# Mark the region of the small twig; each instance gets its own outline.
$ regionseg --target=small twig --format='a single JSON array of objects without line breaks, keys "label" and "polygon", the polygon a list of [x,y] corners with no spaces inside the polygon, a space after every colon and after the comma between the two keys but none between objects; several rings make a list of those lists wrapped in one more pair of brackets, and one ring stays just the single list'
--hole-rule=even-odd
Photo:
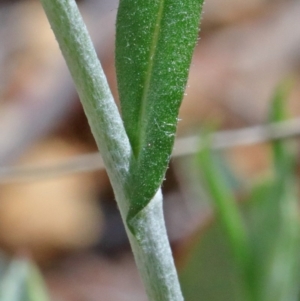
[{"label": "small twig", "polygon": [[[225,149],[240,146],[250,145],[255,144],[267,142],[271,140],[281,139],[288,138],[295,136],[300,135],[300,118],[297,118],[278,123],[273,123],[265,125],[260,125],[234,130],[226,130],[217,132],[213,134],[212,141],[212,148],[216,150],[221,149]],[[192,136],[187,138],[178,139],[175,144],[173,155],[175,157],[188,155],[193,154],[198,151],[201,146],[201,141],[199,137]]]},{"label": "small twig", "polygon": [[104,164],[101,155],[97,152],[94,153],[86,154],[70,157],[70,158],[55,164],[48,165],[32,166],[26,166],[6,167],[0,168],[0,184],[9,183],[28,182],[41,180],[74,174],[82,172],[91,172],[99,170],[104,169]]},{"label": "small twig", "polygon": [[[90,172],[103,169],[104,165],[101,157],[99,153],[92,153],[71,157],[71,158],[50,166],[28,166],[6,167],[0,168],[0,183],[7,183],[33,181],[40,180],[83,172]],[[249,145],[267,142],[271,140],[278,139],[289,138],[300,135],[300,118],[296,118],[288,121],[272,124],[249,127],[235,130],[230,130],[220,131],[213,134],[212,145],[212,149],[225,149],[233,147]],[[198,151],[201,144],[201,139],[197,136],[177,139],[174,146],[173,157],[177,157],[191,155]]]}]

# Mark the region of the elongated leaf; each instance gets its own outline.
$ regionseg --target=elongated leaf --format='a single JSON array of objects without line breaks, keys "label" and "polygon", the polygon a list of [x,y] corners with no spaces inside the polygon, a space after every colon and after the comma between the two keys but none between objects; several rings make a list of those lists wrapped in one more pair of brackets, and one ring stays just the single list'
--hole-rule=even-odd
[{"label": "elongated leaf", "polygon": [[[250,200],[252,221],[252,238],[255,261],[253,266],[254,276],[254,287],[256,300],[266,301],[270,300],[275,301],[291,300],[296,300],[298,291],[299,281],[299,222],[295,170],[295,152],[290,141],[278,140],[273,142],[274,164],[274,175],[271,181],[259,189],[255,190]],[[287,116],[286,107],[287,96],[289,91],[289,88],[284,81],[277,89],[272,102],[270,118],[270,122],[279,122],[285,120]]]},{"label": "elongated leaf", "polygon": [[37,266],[32,262],[30,262],[30,272],[27,279],[27,300],[30,301],[48,301],[50,300],[44,280],[42,275]]},{"label": "elongated leaf", "polygon": [[16,259],[11,261],[4,275],[1,280],[0,291],[0,301],[23,301],[26,296],[26,280],[29,274],[30,267],[29,266],[28,261],[20,259]]},{"label": "elongated leaf", "polygon": [[[292,162],[293,154],[292,145],[283,140],[278,140],[273,142],[273,148],[275,167],[277,174],[280,178],[279,183],[283,185],[285,180],[289,180],[284,176],[290,176],[293,171],[293,167],[295,162]],[[286,120],[288,116],[287,108],[286,104],[290,90],[291,82],[289,81],[283,81],[277,88],[274,94],[272,101],[269,119],[270,119],[270,122],[281,122]]]},{"label": "elongated leaf", "polygon": [[[297,296],[299,292],[299,248],[300,228],[298,210],[296,170],[295,171],[296,161],[295,149],[292,141],[280,140],[273,142],[274,162],[274,168],[276,172],[275,178],[274,193],[277,197],[272,198],[279,203],[275,208],[278,210],[277,215],[279,219],[278,229],[273,251],[271,255],[271,260],[269,270],[268,293],[264,300],[277,300],[281,301],[286,300],[297,300]],[[290,82],[285,81],[278,87],[273,100],[271,115],[271,121],[276,122],[284,121],[287,117],[287,105],[288,95],[290,91]]]},{"label": "elongated leaf", "polygon": [[0,301],[49,301],[44,282],[37,267],[34,263],[29,260],[25,259],[13,259],[9,264],[7,269],[1,279],[0,292]]},{"label": "elongated leaf", "polygon": [[132,207],[128,218],[132,217],[146,205],[161,185],[169,160],[176,130],[178,113],[187,81],[188,72],[194,47],[196,43],[202,5],[203,0],[121,0],[118,12],[116,40],[116,65],[118,85],[123,120],[134,154],[132,162],[132,176],[129,180],[132,188]]},{"label": "elongated leaf", "polygon": [[[208,192],[212,199],[216,214],[220,221],[229,244],[234,255],[236,262],[244,276],[246,275],[249,262],[250,256],[247,232],[234,196],[222,174],[218,165],[218,162],[214,156],[213,152],[209,148],[210,144],[207,142],[202,144],[202,148],[198,154],[197,158],[198,158],[199,167],[201,171],[203,182]],[[209,137],[203,137],[202,141],[206,141]]]}]

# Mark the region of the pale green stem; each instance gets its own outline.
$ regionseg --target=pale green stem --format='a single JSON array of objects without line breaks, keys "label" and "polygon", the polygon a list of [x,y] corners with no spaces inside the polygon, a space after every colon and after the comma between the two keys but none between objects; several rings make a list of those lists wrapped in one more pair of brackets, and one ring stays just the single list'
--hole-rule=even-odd
[{"label": "pale green stem", "polygon": [[126,185],[128,177],[130,162],[133,157],[131,148],[120,116],[88,33],[74,0],[40,0],[43,6],[73,78],[93,134],[104,161],[129,238],[136,261],[139,270],[150,301],[179,301],[183,300],[165,228],[162,207],[162,197],[160,189],[145,209],[134,219],[135,237],[131,234],[126,225],[126,219],[130,203],[129,194],[130,188]]}]

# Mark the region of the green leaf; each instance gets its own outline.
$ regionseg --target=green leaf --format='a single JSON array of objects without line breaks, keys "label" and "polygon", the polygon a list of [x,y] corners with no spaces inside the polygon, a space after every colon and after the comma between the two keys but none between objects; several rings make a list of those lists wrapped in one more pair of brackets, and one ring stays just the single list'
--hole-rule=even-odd
[{"label": "green leaf", "polygon": [[[271,301],[297,300],[299,281],[299,242],[300,234],[298,210],[296,175],[295,170],[295,151],[291,141],[286,141],[281,139],[273,142],[274,166],[274,173],[273,178],[262,186],[255,189],[250,200],[251,230],[252,244],[254,257],[253,274],[255,296],[257,301]],[[287,116],[286,103],[288,94],[290,89],[285,81],[277,89],[274,95],[271,107],[270,122],[277,122],[284,121]]]},{"label": "green leaf", "polygon": [[25,260],[19,259],[15,259],[10,262],[6,271],[4,275],[1,279],[0,292],[0,301],[23,301],[26,296],[26,280],[28,276],[29,272],[29,263]]},{"label": "green leaf", "polygon": [[1,279],[0,292],[0,301],[48,301],[49,299],[43,279],[37,267],[34,263],[29,260],[25,259],[14,259],[10,261],[10,262],[4,274]]},{"label": "green leaf", "polygon": [[28,301],[48,301],[50,300],[46,287],[44,280],[37,266],[32,262],[30,262],[30,272],[27,279],[27,297]]},{"label": "green leaf", "polygon": [[[277,211],[278,221],[276,234],[276,238],[269,262],[269,278],[267,284],[267,296],[263,299],[268,300],[297,300],[297,296],[299,292],[299,254],[298,256],[299,248],[300,228],[298,210],[298,198],[296,172],[295,168],[296,164],[295,146],[291,140],[278,140],[273,142],[274,164],[275,175],[273,191],[274,191],[273,205]],[[284,121],[287,117],[287,102],[291,87],[290,81],[284,81],[278,87],[273,99],[271,110],[271,121],[276,122]]]},{"label": "green leaf", "polygon": [[198,154],[198,160],[204,185],[212,199],[216,214],[219,219],[227,239],[235,258],[237,265],[244,276],[246,276],[250,258],[247,232],[234,196],[222,174],[214,153],[210,149],[209,137],[206,136],[202,138],[203,143],[202,148]]},{"label": "green leaf", "polygon": [[187,80],[189,68],[199,29],[200,16],[203,0],[121,0],[118,8],[116,39],[116,68],[122,116],[127,134],[134,154],[131,164],[132,175],[128,181],[131,188],[132,206],[128,216],[129,220],[145,207],[159,188],[163,180],[172,150],[177,124],[178,111],[182,100]]},{"label": "green leaf", "polygon": [[201,300],[214,301],[246,301],[245,294],[242,288],[243,282],[233,260],[232,253],[228,246],[228,242],[224,234],[224,230],[218,218],[204,227],[199,229],[192,242],[188,246],[188,254],[183,266],[179,270],[180,281],[185,301],[197,301]]},{"label": "green leaf", "polygon": [[[276,171],[278,176],[281,176],[282,180],[285,180],[285,175],[291,174],[293,171],[293,167],[295,162],[292,162],[292,158],[294,157],[292,148],[293,146],[285,141],[281,139],[273,141],[273,150],[275,166]],[[272,101],[269,117],[270,122],[281,122],[286,120],[288,116],[287,108],[286,104],[291,87],[291,81],[283,81],[277,88],[274,94]],[[283,183],[280,179],[279,183]]]}]

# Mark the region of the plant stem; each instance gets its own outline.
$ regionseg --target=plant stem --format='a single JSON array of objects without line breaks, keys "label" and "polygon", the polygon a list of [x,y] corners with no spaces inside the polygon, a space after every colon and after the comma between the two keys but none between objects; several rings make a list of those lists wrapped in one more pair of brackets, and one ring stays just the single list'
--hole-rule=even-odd
[{"label": "plant stem", "polygon": [[87,30],[74,0],[40,0],[43,6],[74,81],[93,134],[104,161],[115,195],[135,257],[137,265],[143,280],[150,301],[179,301],[183,300],[165,228],[162,207],[162,196],[159,190],[146,208],[135,217],[133,224],[135,228],[135,236],[131,233],[126,224],[126,220],[130,204],[128,180],[130,163],[133,159],[132,150],[116,105],[113,98],[106,79]]}]

